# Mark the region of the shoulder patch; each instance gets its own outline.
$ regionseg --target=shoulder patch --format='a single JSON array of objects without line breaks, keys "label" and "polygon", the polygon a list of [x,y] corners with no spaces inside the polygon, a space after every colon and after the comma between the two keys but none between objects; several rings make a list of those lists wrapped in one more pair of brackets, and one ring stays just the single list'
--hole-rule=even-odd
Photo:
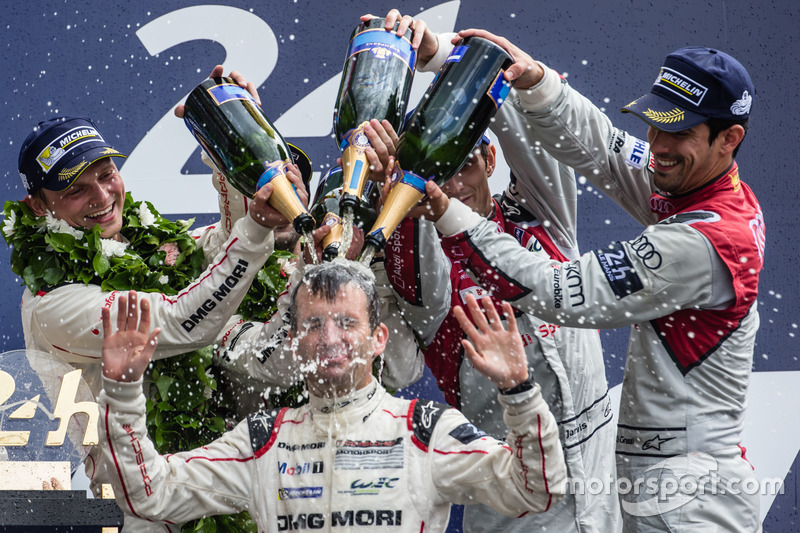
[{"label": "shoulder patch", "polygon": [[467,444],[489,435],[470,423],[464,423],[452,430],[449,435],[463,444]]},{"label": "shoulder patch", "polygon": [[621,242],[614,242],[605,250],[599,250],[593,252],[600,264],[610,286],[618,299],[622,298],[643,289],[643,285],[630,260]]},{"label": "shoulder patch", "polygon": [[[494,198],[499,204],[506,219],[516,224],[530,223],[537,220],[535,216],[527,210],[506,190],[502,194],[493,196]],[[515,179],[512,172],[512,177]]]},{"label": "shoulder patch", "polygon": [[281,410],[275,409],[269,412],[261,412],[248,415],[247,420],[251,443],[254,454],[267,445],[271,438],[275,427],[275,423]]},{"label": "shoulder patch", "polygon": [[662,225],[675,224],[692,224],[698,222],[714,223],[722,219],[718,213],[710,211],[693,211],[689,212],[682,212],[669,217],[657,223]]},{"label": "shoulder patch", "polygon": [[434,427],[435,427],[445,410],[452,408],[448,405],[432,401],[423,402],[418,400],[415,404],[412,417],[412,430],[416,439],[427,446],[429,445]]}]

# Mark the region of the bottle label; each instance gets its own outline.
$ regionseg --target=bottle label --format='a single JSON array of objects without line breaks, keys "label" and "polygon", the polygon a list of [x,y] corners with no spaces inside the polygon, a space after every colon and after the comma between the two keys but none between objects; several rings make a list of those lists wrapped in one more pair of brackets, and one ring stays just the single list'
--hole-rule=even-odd
[{"label": "bottle label", "polygon": [[351,42],[348,54],[348,60],[357,54],[366,51],[371,52],[376,59],[384,60],[390,57],[396,57],[404,62],[409,69],[413,70],[416,60],[416,53],[413,49],[409,40],[404,37],[400,37],[383,29],[371,29],[360,33],[353,38]]},{"label": "bottle label", "polygon": [[320,226],[334,226],[338,224],[341,224],[342,220],[339,216],[331,212],[327,212]]},{"label": "bottle label", "polygon": [[340,144],[340,151],[344,152],[350,146],[354,147],[357,154],[363,154],[370,145],[369,140],[364,132],[364,128],[366,121],[360,125],[346,132]]},{"label": "bottle label", "polygon": [[425,187],[428,180],[418,175],[408,171],[404,171],[402,176],[400,182],[410,186],[422,193],[425,194]]},{"label": "bottle label", "polygon": [[490,86],[487,92],[487,94],[494,103],[496,108],[499,108],[505,100],[510,91],[511,85],[504,77],[505,70],[501,69],[495,79]]},{"label": "bottle label", "polygon": [[452,50],[450,54],[445,61],[445,63],[456,62],[460,62],[464,55],[464,54],[468,48],[468,46],[461,45],[463,46],[457,46]]},{"label": "bottle label", "polygon": [[286,174],[286,161],[275,161],[266,165],[266,169],[260,177],[257,183],[256,190],[258,190],[277,176],[280,175]]},{"label": "bottle label", "polygon": [[246,89],[234,84],[220,84],[207,89],[207,91],[214,101],[219,105],[232,100],[247,100],[256,103],[253,97]]}]

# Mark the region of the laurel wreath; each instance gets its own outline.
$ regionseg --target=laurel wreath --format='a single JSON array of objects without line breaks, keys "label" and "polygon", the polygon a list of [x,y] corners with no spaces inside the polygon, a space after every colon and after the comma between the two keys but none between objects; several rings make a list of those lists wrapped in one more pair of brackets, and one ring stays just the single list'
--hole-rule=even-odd
[{"label": "laurel wreath", "polygon": [[685,114],[683,110],[676,108],[670,111],[666,112],[655,111],[649,108],[642,114],[651,120],[658,123],[672,123],[683,120]]},{"label": "laurel wreath", "polygon": [[[204,253],[188,231],[195,219],[174,221],[162,217],[150,202],[135,202],[128,193],[124,202],[122,235],[128,240],[126,244],[102,238],[99,225],[85,231],[78,230],[51,216],[37,217],[24,202],[8,201],[4,205],[3,237],[11,248],[11,269],[33,293],[68,283],[96,284],[106,291],[134,289],[143,292],[156,292],[173,295],[196,279],[204,269]],[[214,440],[235,424],[235,396],[220,392],[220,382],[214,375],[212,365],[213,347],[203,349],[152,362],[152,387],[147,399],[147,428],[158,452],[162,454],[197,448]],[[278,296],[285,290],[287,280],[281,269],[280,260],[292,257],[290,252],[275,251],[258,273],[237,312],[246,320],[267,320],[275,311]],[[255,524],[246,512],[235,515],[210,517],[184,524],[183,531],[207,532],[222,531],[256,531]],[[166,248],[179,252],[168,261]]]}]

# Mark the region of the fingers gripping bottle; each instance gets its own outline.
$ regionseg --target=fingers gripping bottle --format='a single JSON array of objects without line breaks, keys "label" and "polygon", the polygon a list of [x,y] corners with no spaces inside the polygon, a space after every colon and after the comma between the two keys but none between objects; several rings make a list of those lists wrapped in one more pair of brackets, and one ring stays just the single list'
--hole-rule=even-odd
[{"label": "fingers gripping bottle", "polygon": [[[411,87],[416,60],[416,53],[412,48],[413,31],[408,29],[403,37],[384,30],[385,18],[374,18],[357,26],[352,33],[344,66],[334,114],[334,129],[342,154],[343,186],[340,204],[340,214],[349,221],[345,226],[345,232],[351,227],[353,210],[358,208],[369,173],[369,165],[365,152],[370,145],[363,128],[370,119],[388,120],[397,131],[402,124]],[[348,249],[350,240],[345,236],[343,250]],[[400,25],[397,21],[394,30]]]},{"label": "fingers gripping bottle", "polygon": [[[347,251],[339,252],[343,247],[343,220],[338,214],[343,185],[343,173],[341,167],[336,166],[320,179],[310,211],[315,220],[319,221],[319,226],[328,225],[332,228],[330,233],[325,236],[322,243],[323,251],[322,255],[323,261],[331,261],[339,255],[344,256]],[[376,218],[376,213],[372,203],[380,193],[373,182],[367,182],[358,205],[354,211],[353,225],[363,230],[367,230],[374,222]]]},{"label": "fingers gripping bottle", "polygon": [[397,161],[392,188],[372,229],[365,237],[365,247],[377,252],[385,246],[386,241],[399,223],[424,196],[426,182],[433,179],[439,186],[454,176],[465,163],[510,90],[511,84],[504,79],[504,73],[513,61],[506,51],[488,40],[473,36],[462,40],[453,50],[422,98],[421,103],[409,118],[402,130],[396,156]]},{"label": "fingers gripping bottle", "polygon": [[301,201],[294,186],[286,176],[286,165],[292,161],[292,155],[287,144],[249,93],[228,77],[206,79],[190,93],[186,100],[184,120],[197,141],[219,169],[236,189],[252,198],[264,184],[271,183],[274,189],[268,203],[290,220],[297,231],[308,238],[315,225],[313,219]]}]

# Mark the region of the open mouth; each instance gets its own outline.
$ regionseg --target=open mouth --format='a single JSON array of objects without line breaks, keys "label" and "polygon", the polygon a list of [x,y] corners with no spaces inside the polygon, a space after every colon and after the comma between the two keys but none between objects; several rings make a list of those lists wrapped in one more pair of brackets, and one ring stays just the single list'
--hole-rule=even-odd
[{"label": "open mouth", "polygon": [[113,209],[114,205],[112,203],[111,205],[101,211],[100,211],[86,215],[85,218],[90,219],[96,219],[101,218],[109,214]]}]

